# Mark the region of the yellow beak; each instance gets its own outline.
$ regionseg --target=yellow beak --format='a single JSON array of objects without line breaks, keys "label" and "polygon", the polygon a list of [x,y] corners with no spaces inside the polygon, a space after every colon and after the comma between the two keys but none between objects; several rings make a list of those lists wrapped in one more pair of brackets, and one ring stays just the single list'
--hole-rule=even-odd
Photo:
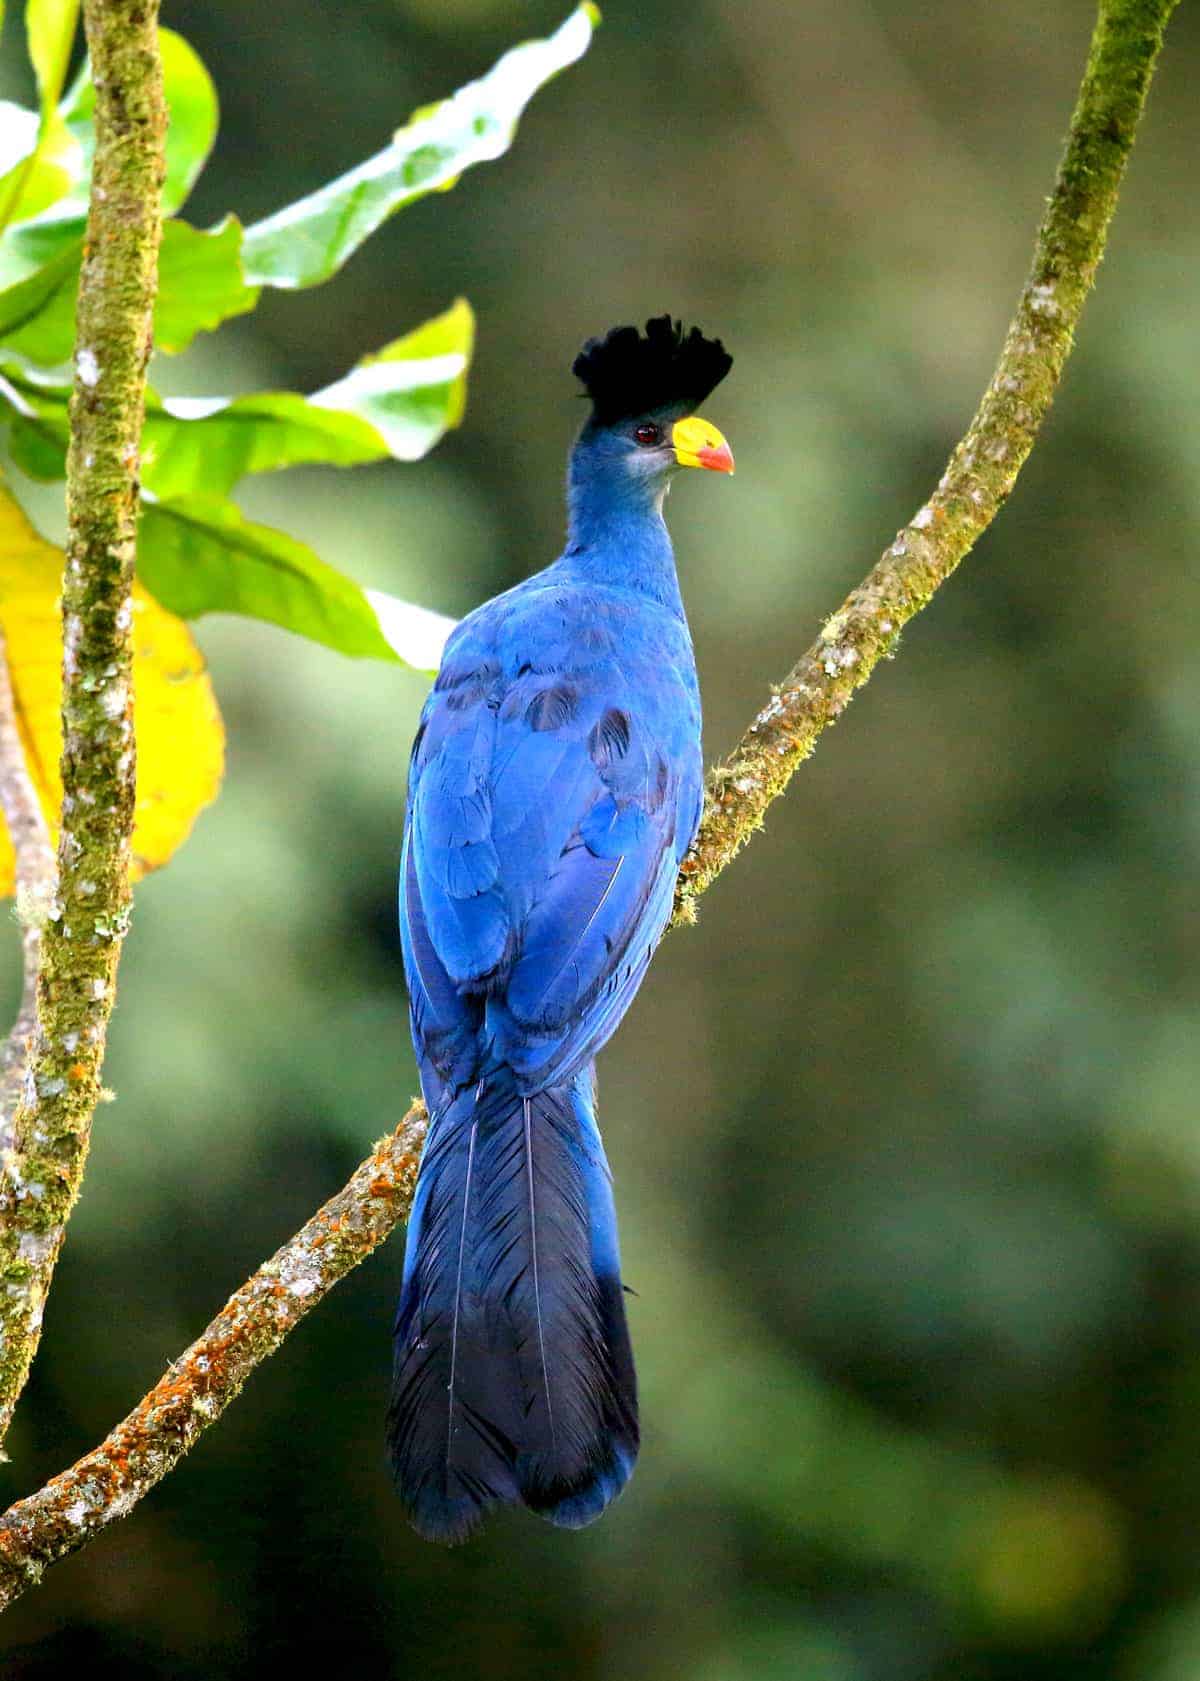
[{"label": "yellow beak", "polygon": [[672,429],[672,441],[678,465],[702,468],[732,474],[734,470],[734,460],[728,443],[717,428],[699,416],[689,416],[675,423]]}]

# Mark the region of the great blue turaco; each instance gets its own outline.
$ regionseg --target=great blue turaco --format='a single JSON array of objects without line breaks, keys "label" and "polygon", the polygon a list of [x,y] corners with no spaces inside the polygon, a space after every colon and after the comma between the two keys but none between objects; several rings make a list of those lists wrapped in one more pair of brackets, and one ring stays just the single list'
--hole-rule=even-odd
[{"label": "great blue turaco", "polygon": [[688,467],[733,473],[732,453],[718,430],[694,412],[733,365],[722,344],[663,316],[588,341],[572,366],[592,405],[569,457],[567,545],[554,563],[474,611],[452,631],[412,749],[400,890],[401,931],[415,1049],[430,1121],[407,1236],[388,1436],[397,1489],[418,1532],[436,1541],[459,1541],[497,1504],[524,1504],[562,1527],[580,1527],[598,1516],[628,1481],[639,1448],[637,1402],[609,1171],[596,1122],[594,1059],[629,1008],[670,916],[678,869],[699,825],[703,798],[700,702],[693,651],[662,507],[674,473]]}]

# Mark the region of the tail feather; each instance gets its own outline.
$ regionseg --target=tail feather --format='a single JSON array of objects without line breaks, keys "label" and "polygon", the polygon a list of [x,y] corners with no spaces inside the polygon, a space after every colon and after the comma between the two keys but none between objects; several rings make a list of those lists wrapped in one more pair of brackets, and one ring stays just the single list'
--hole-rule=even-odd
[{"label": "tail feather", "polygon": [[558,1525],[577,1528],[597,1517],[629,1479],[637,1453],[636,1385],[625,1317],[609,1174],[592,1111],[590,1071],[563,1087],[522,1096],[509,1070],[501,1069],[475,1087],[460,1091],[432,1122],[409,1226],[404,1282],[395,1330],[395,1367],[388,1436],[397,1486],[418,1531],[435,1540],[465,1539],[490,1505],[523,1503]]}]

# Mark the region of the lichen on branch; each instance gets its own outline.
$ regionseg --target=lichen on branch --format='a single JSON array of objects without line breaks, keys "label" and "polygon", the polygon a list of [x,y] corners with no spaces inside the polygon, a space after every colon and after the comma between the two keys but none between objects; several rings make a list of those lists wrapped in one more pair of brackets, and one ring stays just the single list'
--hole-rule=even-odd
[{"label": "lichen on branch", "polygon": [[[759,713],[733,755],[710,776],[705,819],[680,878],[675,921],[692,920],[694,901],[735,856],[830,723],[894,645],[897,634],[956,567],[1008,496],[1057,386],[1084,298],[1092,282],[1165,27],[1177,0],[1103,0],[1064,160],[1037,242],[1034,263],[988,389],[940,484]],[[357,1171],[345,1189],[235,1295],[219,1317],[99,1448],[0,1518],[0,1609],[12,1601],[52,1562],[81,1547],[143,1497],[231,1400],[254,1367],[343,1274],[372,1251],[408,1213],[425,1120],[417,1104],[397,1129]]]},{"label": "lichen on branch", "polygon": [[37,1018],[0,1183],[0,1440],[6,1431],[38,1342],[45,1297],[82,1174],[96,1102],[117,963],[129,913],[129,864],[135,790],[135,749],[132,718],[132,588],[139,493],[138,461],[157,269],[166,121],[157,33],[157,0],[84,0],[84,20],[96,91],[96,150],[79,296],[67,492],[69,538],[63,588],[62,787],[57,899],[42,927],[37,990]]},{"label": "lichen on branch", "polygon": [[416,1102],[399,1128],[378,1145],[344,1188],[238,1290],[200,1337],[172,1364],[154,1388],[95,1450],[33,1495],[14,1506],[0,1520],[0,1611],[39,1578],[46,1565],[74,1550],[125,1513],[164,1476],[235,1397],[254,1368],[277,1349],[285,1337],[337,1281],[386,1237],[410,1209],[425,1127],[423,1106]]}]

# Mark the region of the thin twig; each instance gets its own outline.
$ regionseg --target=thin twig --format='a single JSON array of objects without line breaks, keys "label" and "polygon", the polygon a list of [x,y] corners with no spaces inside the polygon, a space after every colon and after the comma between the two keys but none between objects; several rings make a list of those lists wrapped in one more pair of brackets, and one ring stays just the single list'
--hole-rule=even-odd
[{"label": "thin twig", "polygon": [[[1038,238],[1033,270],[984,401],[938,489],[849,600],[754,723],[731,760],[712,775],[705,821],[682,878],[676,921],[691,919],[693,901],[732,859],[825,729],[891,646],[901,625],[923,606],[997,512],[1015,479],[1059,379],[1084,297],[1092,281],[1167,19],[1177,0],[1102,0],[1084,81],[1057,187]],[[172,1466],[236,1393],[253,1368],[344,1273],[373,1250],[409,1210],[425,1116],[415,1104],[399,1128],[356,1173],[346,1188],[234,1296],[218,1319],[99,1448],[0,1518],[0,1609],[15,1599],[50,1564],[79,1548],[128,1511]]]},{"label": "thin twig", "polygon": [[43,1303],[81,1180],[96,1100],[119,953],[128,921],[130,840],[134,817],[135,765],[132,713],[132,588],[138,503],[138,467],[160,231],[159,197],[164,165],[165,113],[156,25],[157,0],[85,0],[84,18],[96,92],[96,151],[79,297],[67,491],[69,536],[63,589],[62,818],[58,850],[58,913],[43,925],[37,991],[37,1022],[0,1187],[0,1440],[6,1430],[39,1340]]},{"label": "thin twig", "polygon": [[36,1027],[36,991],[43,924],[55,908],[55,859],[48,826],[30,774],[19,726],[16,702],[8,665],[6,641],[0,629],[0,802],[15,856],[16,911],[21,927],[23,976],[21,997],[15,1021],[0,1057],[0,1163],[13,1143],[12,1121],[14,1108],[25,1078],[30,1041]]}]

